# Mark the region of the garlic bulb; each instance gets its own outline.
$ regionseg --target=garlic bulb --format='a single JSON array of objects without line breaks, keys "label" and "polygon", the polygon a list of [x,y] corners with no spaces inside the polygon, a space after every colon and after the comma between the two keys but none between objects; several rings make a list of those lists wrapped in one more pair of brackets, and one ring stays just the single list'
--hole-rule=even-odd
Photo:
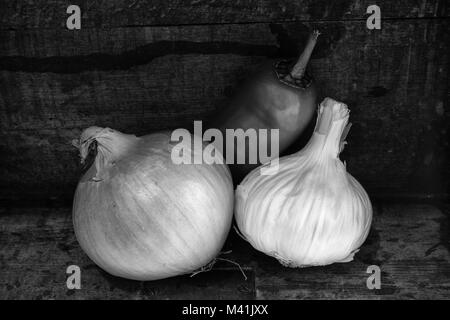
[{"label": "garlic bulb", "polygon": [[349,128],[349,110],[345,104],[327,98],[319,105],[318,118],[314,133],[307,145],[299,152],[279,159],[279,169],[271,175],[261,175],[261,168],[268,167],[269,163],[253,170],[236,189],[235,212],[237,224],[242,234],[256,249],[276,258],[284,265],[292,267],[300,267],[326,265],[338,262],[347,262],[353,260],[353,256],[365,240],[370,228],[372,217],[372,207],[368,195],[358,181],[349,174],[338,156],[344,145],[345,136]]}]

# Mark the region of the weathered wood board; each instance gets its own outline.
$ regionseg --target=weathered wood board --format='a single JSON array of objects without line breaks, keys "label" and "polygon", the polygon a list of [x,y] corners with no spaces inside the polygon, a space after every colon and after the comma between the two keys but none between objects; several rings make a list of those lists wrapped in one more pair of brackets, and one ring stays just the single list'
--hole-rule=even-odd
[{"label": "weathered wood board", "polygon": [[[301,0],[297,1],[285,0],[274,1],[266,0],[223,1],[209,0],[164,0],[152,1],[130,0],[98,1],[94,0],[69,2],[79,6],[82,12],[83,27],[96,28],[105,27],[142,26],[169,25],[243,23],[304,21],[361,20],[367,17],[366,11],[369,6],[375,4],[382,8],[383,19],[422,18],[436,18],[449,16],[449,7],[445,0],[424,1],[420,0],[405,0],[397,1],[379,0],[375,2],[368,0],[337,0],[333,1],[319,0]],[[7,1],[0,4],[0,21],[2,21],[2,29],[56,28],[65,27],[66,10],[69,4],[65,1],[57,0],[41,0],[35,1],[24,0],[15,2]]]},{"label": "weathered wood board", "polygon": [[[73,234],[70,209],[28,208],[0,209],[0,299],[450,299],[450,230],[448,206],[437,207],[430,205],[377,204],[375,208],[373,227],[368,238],[353,262],[320,267],[297,269],[285,268],[274,259],[256,251],[232,231],[223,251],[233,250],[222,257],[239,263],[247,277],[246,281],[238,267],[220,260],[212,270],[192,277],[184,276],[152,282],[138,282],[110,276],[94,265],[81,250]],[[81,290],[68,290],[66,284],[66,267],[77,264],[81,269]],[[372,265],[380,266],[381,273],[381,289],[368,290],[366,282],[369,276],[366,269]]]},{"label": "weathered wood board", "polygon": [[[379,1],[383,16],[382,30],[367,30],[365,20],[368,1],[241,1],[234,5],[213,1],[167,1],[162,2],[124,1],[83,1],[86,10],[81,31],[72,31],[65,29],[66,1],[32,1],[2,2],[0,11],[0,200],[21,202],[48,199],[62,199],[69,203],[79,176],[78,156],[69,142],[90,125],[108,126],[131,133],[142,134],[158,130],[190,126],[193,120],[205,119],[226,105],[226,101],[249,72],[268,59],[296,56],[304,44],[309,29],[318,28],[323,33],[311,61],[311,70],[322,88],[321,95],[343,100],[350,106],[353,126],[342,158],[346,161],[350,172],[359,179],[371,195],[410,193],[425,195],[447,193],[450,179],[448,160],[448,124],[449,19],[447,1]],[[307,137],[307,133],[291,150],[297,150]]]}]

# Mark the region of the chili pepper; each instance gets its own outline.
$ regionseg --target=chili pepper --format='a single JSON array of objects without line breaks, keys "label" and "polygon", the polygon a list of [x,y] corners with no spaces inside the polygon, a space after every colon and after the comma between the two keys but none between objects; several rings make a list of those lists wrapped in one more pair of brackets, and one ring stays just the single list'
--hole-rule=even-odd
[{"label": "chili pepper", "polygon": [[[309,124],[317,108],[317,90],[314,80],[305,70],[319,35],[319,31],[314,31],[310,35],[307,45],[297,61],[281,60],[263,64],[257,72],[248,78],[235,94],[228,105],[209,123],[208,127],[220,129],[222,133],[226,138],[226,129],[241,129],[245,131],[248,129],[279,129],[279,153],[283,151],[296,140]],[[227,159],[235,184],[239,183],[246,174],[262,163],[259,153],[260,142],[268,147],[268,154],[273,155],[270,145],[271,137],[269,130],[265,141],[259,141],[265,138],[257,135],[258,143],[256,148],[257,152],[257,163],[249,163],[249,139],[246,139],[245,148],[245,164],[238,164],[235,158],[231,160]],[[238,143],[234,141],[234,156],[236,157],[238,150]],[[225,146],[222,151],[227,158]]]}]

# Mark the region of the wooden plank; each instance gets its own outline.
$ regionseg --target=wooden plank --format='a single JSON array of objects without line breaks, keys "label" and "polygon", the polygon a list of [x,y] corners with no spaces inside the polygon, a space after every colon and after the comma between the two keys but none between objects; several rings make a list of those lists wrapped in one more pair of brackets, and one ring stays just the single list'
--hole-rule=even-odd
[{"label": "wooden plank", "polygon": [[[69,2],[80,6],[82,13],[82,28],[170,25],[234,23],[276,22],[299,21],[318,21],[366,19],[368,15],[366,13],[367,7],[374,4],[371,0],[352,0],[328,1],[307,0],[295,1],[246,0],[232,3],[226,1],[202,0],[182,1],[178,0],[160,1],[120,0],[108,1],[89,1],[75,1]],[[13,2],[7,1],[0,4],[0,18],[2,29],[8,29],[51,28],[55,29],[64,28],[68,15],[66,10],[70,3],[61,0],[39,1],[22,0]],[[445,17],[449,16],[448,6],[445,0],[433,1],[406,0],[394,1],[381,0],[376,2],[381,9],[383,19]]]},{"label": "wooden plank", "polygon": [[349,266],[343,265],[297,270],[284,271],[281,275],[276,273],[277,267],[265,272],[258,272],[257,282],[257,299],[272,299],[299,300],[310,299],[314,300],[323,299],[331,300],[340,299],[360,299],[389,300],[400,299],[404,300],[415,299],[450,299],[450,285],[448,281],[448,269],[450,265],[448,260],[435,260],[431,262],[412,260],[405,260],[382,263],[381,268],[381,289],[368,290],[366,282],[371,273],[367,273],[368,264],[355,262]]},{"label": "wooden plank", "polygon": [[[213,272],[203,272],[192,277],[183,276],[152,282],[142,282],[123,279],[112,276],[98,268],[82,251],[77,242],[73,232],[70,209],[57,209],[36,208],[32,209],[7,210],[1,209],[0,244],[0,268],[2,272],[0,279],[0,299],[7,299],[193,299],[250,299],[254,297],[255,293],[253,285],[254,281],[253,271],[249,269],[245,271],[249,281],[245,281],[241,271],[231,268],[229,264],[218,262]],[[81,290],[67,290],[66,281],[67,277],[66,270],[69,265],[78,265],[81,269],[81,278],[82,286]]]},{"label": "wooden plank", "polygon": [[[450,299],[450,253],[448,228],[449,216],[438,209],[428,205],[388,205],[379,207],[375,212],[373,225],[370,235],[353,262],[322,267],[299,269],[287,269],[278,264],[274,259],[265,259],[258,263],[256,277],[256,290],[258,299],[442,299]],[[366,269],[373,264],[379,266],[381,271],[381,290],[368,290],[366,283],[367,279],[370,275]]]},{"label": "wooden plank", "polygon": [[[200,54],[229,53],[242,54],[246,48],[249,55],[265,52],[264,55],[273,54],[276,49],[276,38],[277,30],[271,31],[275,36],[270,36],[270,24],[258,24],[244,25],[233,24],[226,25],[177,26],[165,27],[128,27],[96,29],[82,29],[76,32],[62,29],[56,29],[42,30],[38,29],[24,30],[0,30],[0,56],[2,56],[2,69],[7,67],[5,58],[12,56],[20,56],[37,58],[52,57],[67,57],[74,60],[78,57],[84,60],[88,59],[87,55],[104,54],[104,56],[95,57],[98,65],[105,57],[124,56],[123,58],[135,58],[135,64],[144,64],[156,58],[171,54]],[[303,31],[297,36],[297,40],[302,40],[305,36]],[[125,69],[131,67],[126,65],[117,69]],[[143,60],[142,56],[146,56],[148,60]],[[81,72],[79,68],[74,72]],[[53,68],[53,72],[59,71]],[[38,60],[35,64],[42,62]],[[58,72],[68,72],[62,70]],[[141,56],[132,56],[137,54]]]},{"label": "wooden plank", "polygon": [[[117,278],[107,274],[94,265],[80,249],[73,234],[69,209],[27,208],[0,209],[0,265],[2,272],[0,279],[0,298],[5,299],[204,299],[417,299],[450,299],[450,255],[448,226],[450,213],[431,205],[408,205],[386,204],[376,206],[374,223],[371,233],[353,262],[322,267],[298,269],[285,268],[274,259],[256,251],[248,244],[231,232],[224,249],[233,251],[224,257],[240,264],[249,280],[245,280],[237,267],[221,262],[209,272],[192,277],[184,276],[152,282],[139,282]],[[66,267],[73,264],[81,267],[82,290],[73,291],[66,288]],[[366,282],[368,275],[366,268],[371,265],[378,265],[381,269],[381,290],[367,290]]]},{"label": "wooden plank", "polygon": [[[204,119],[223,106],[241,80],[260,63],[272,58],[296,56],[310,28],[317,27],[323,32],[310,66],[322,88],[322,96],[327,95],[346,102],[352,111],[351,120],[354,124],[342,157],[346,160],[350,172],[356,176],[371,193],[407,192],[428,193],[446,192],[450,175],[445,156],[449,148],[445,138],[450,113],[445,112],[447,85],[449,45],[446,20],[385,21],[382,30],[374,32],[366,29],[363,21],[340,22],[197,26],[114,29],[98,29],[94,32],[83,30],[76,36],[66,31],[30,31],[1,31],[6,41],[0,44],[0,131],[4,137],[0,142],[0,197],[4,199],[36,199],[65,198],[69,202],[79,175],[77,154],[69,143],[83,128],[96,124],[138,134],[164,129],[190,126],[193,120]],[[290,151],[298,150],[307,137],[307,133]]]}]

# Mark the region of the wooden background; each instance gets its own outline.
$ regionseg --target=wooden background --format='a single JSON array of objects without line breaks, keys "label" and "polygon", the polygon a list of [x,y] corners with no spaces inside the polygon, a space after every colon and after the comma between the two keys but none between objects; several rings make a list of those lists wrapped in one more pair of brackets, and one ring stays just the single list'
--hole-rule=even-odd
[{"label": "wooden background", "polygon": [[[353,125],[343,156],[351,173],[359,179],[372,196],[402,196],[433,197],[447,194],[450,171],[447,163],[449,114],[448,108],[449,34],[449,10],[447,1],[391,1],[243,0],[239,1],[185,0],[142,1],[138,0],[69,1],[55,0],[0,1],[0,199],[1,203],[59,202],[70,203],[80,172],[78,154],[69,142],[90,125],[107,126],[130,133],[142,134],[166,128],[188,127],[193,120],[205,119],[221,108],[246,75],[267,59],[296,56],[303,46],[309,29],[318,28],[322,33],[310,66],[322,89],[322,95],[342,100],[350,106]],[[78,4],[82,11],[82,30],[66,30],[66,9],[69,4]],[[367,30],[366,25],[366,9],[371,3],[381,6],[382,30]]]}]

